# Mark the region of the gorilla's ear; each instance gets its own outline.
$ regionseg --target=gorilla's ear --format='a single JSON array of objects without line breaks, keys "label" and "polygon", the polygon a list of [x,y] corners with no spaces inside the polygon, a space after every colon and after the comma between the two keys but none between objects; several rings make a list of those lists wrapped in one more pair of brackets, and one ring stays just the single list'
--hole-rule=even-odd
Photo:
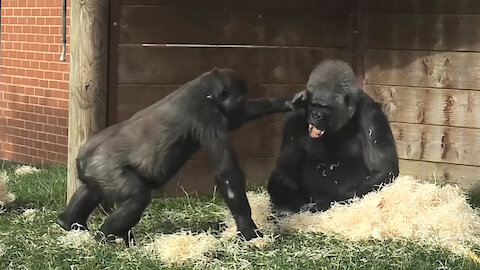
[{"label": "gorilla's ear", "polygon": [[217,68],[213,68],[210,72],[211,76],[208,76],[209,81],[208,84],[211,90],[212,89],[213,90],[213,94],[217,94],[221,92],[223,90],[224,86],[224,84],[222,76]]},{"label": "gorilla's ear", "polygon": [[306,106],[308,98],[309,93],[307,90],[303,90],[294,95],[294,96],[291,101],[292,105],[293,105],[294,109],[298,109],[303,108]]}]

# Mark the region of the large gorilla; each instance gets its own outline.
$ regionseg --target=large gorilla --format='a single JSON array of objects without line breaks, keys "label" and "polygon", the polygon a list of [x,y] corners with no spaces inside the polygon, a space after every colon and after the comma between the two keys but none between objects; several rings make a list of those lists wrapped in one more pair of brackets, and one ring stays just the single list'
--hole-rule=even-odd
[{"label": "large gorilla", "polygon": [[88,139],[78,152],[77,163],[78,177],[83,184],[74,194],[66,209],[59,217],[57,224],[69,231],[75,222],[86,228],[88,217],[102,199],[117,202],[117,207],[101,227],[97,238],[111,240],[118,236],[123,238],[130,245],[130,229],[138,223],[144,210],[151,200],[152,189],[160,187],[169,180],[200,147],[204,149],[211,163],[218,188],[236,222],[237,230],[247,240],[261,235],[251,217],[251,210],[246,197],[245,190],[244,176],[239,167],[228,132],[238,128],[244,123],[264,115],[292,110],[290,99],[266,99],[246,100],[247,84],[230,69],[213,69],[184,85],[160,101],[140,111],[127,120],[109,127]]},{"label": "large gorilla", "polygon": [[379,105],[356,87],[354,73],[349,65],[342,61],[329,60],[321,63],[311,72],[307,85],[307,89],[296,94],[292,101],[293,105],[299,109],[288,118],[285,124],[281,149],[276,168],[269,178],[268,191],[276,209],[290,211],[308,210],[313,212],[328,209],[333,201],[343,201],[356,195],[361,196],[372,190],[380,184],[389,182],[399,174],[398,158],[392,133],[388,122]]}]

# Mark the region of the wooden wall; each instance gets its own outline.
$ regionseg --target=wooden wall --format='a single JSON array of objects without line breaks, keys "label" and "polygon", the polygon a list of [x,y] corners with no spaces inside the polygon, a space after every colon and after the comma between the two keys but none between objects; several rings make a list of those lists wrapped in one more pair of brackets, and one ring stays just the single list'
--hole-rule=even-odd
[{"label": "wooden wall", "polygon": [[[121,0],[112,2],[111,27],[109,119],[110,124],[126,119],[137,111],[155,102],[181,85],[214,67],[228,67],[239,71],[248,80],[251,97],[286,96],[302,89],[312,68],[320,61],[327,58],[341,58],[352,63],[364,85],[364,90],[381,103],[392,125],[400,158],[401,173],[415,175],[440,182],[455,182],[466,188],[474,187],[480,180],[480,1],[476,0],[282,0],[246,1],[230,0]],[[232,135],[237,153],[250,183],[264,183],[273,169],[279,148],[284,115],[275,115],[250,123]],[[161,190],[162,194],[182,194],[184,189],[188,192],[210,193],[213,187],[212,174],[204,155],[200,152],[195,155],[168,186]],[[358,30],[359,39],[352,38]]]},{"label": "wooden wall", "polygon": [[[110,124],[126,119],[137,111],[155,102],[181,85],[214,67],[226,67],[235,69],[248,80],[251,97],[272,96],[288,96],[303,88],[310,72],[317,63],[326,58],[340,58],[350,62],[352,58],[352,19],[351,0],[332,1],[328,0],[266,0],[262,1],[214,0],[209,1],[191,0],[122,0],[112,4],[112,26],[111,33],[109,119]],[[264,183],[273,169],[280,145],[284,115],[275,115],[250,123],[233,134],[234,144],[242,166],[250,183]],[[183,194],[182,186],[187,192],[212,193],[213,185],[212,173],[203,153],[197,153],[168,186],[159,192],[166,194]]]},{"label": "wooden wall", "polygon": [[382,103],[392,125],[401,162],[401,173],[416,175],[441,182],[445,181],[456,182],[463,187],[469,188],[480,182],[480,0],[456,0],[368,0],[365,9],[364,56],[364,89],[378,101]]}]

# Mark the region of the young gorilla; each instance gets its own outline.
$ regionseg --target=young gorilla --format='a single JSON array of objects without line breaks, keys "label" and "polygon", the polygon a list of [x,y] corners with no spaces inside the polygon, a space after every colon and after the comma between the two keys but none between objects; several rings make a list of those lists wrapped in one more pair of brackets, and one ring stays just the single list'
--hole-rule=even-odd
[{"label": "young gorilla", "polygon": [[251,210],[246,197],[245,190],[244,176],[239,167],[228,132],[236,129],[246,122],[264,115],[292,110],[290,100],[284,99],[267,99],[245,100],[247,92],[246,83],[231,70],[225,69],[213,69],[184,85],[163,99],[137,113],[127,120],[109,127],[88,139],[79,151],[77,161],[78,177],[83,184],[74,194],[65,211],[59,217],[57,223],[66,230],[70,230],[75,222],[87,228],[87,218],[101,200],[105,199],[117,202],[117,207],[101,227],[99,237],[106,236],[108,241],[117,236],[122,237],[128,246],[130,236],[129,230],[138,223],[144,210],[151,200],[152,189],[160,187],[168,181],[200,146],[206,151],[214,172],[216,183],[221,194],[234,217],[238,231],[247,240],[261,235],[251,217]]},{"label": "young gorilla", "polygon": [[380,184],[389,182],[399,174],[397,151],[389,124],[379,105],[355,86],[355,77],[350,65],[341,61],[325,61],[317,66],[312,72],[308,80],[307,89],[296,94],[292,102],[295,107],[300,108],[286,120],[281,149],[276,168],[269,178],[268,191],[276,209],[290,211],[308,210],[313,212],[328,209],[333,201],[340,201],[366,194]]}]

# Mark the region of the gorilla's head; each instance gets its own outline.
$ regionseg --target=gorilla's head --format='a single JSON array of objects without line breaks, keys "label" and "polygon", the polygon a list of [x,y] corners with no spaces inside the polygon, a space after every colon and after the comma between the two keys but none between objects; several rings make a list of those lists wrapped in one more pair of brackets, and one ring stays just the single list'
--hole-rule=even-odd
[{"label": "gorilla's head", "polygon": [[247,86],[245,81],[234,71],[230,69],[223,69],[215,68],[204,74],[204,81],[207,85],[207,89],[209,90],[207,98],[211,100],[220,111],[229,118],[234,116],[243,110],[244,106],[244,102],[247,94]]},{"label": "gorilla's head", "polygon": [[355,84],[355,76],[351,67],[345,62],[337,60],[328,60],[317,65],[311,73],[307,85],[307,89],[296,94],[291,103],[297,108],[305,108],[308,120],[308,130],[311,138],[318,138],[322,136],[329,136],[333,135],[341,129],[352,117],[356,109],[356,105],[358,97],[358,90]]}]

